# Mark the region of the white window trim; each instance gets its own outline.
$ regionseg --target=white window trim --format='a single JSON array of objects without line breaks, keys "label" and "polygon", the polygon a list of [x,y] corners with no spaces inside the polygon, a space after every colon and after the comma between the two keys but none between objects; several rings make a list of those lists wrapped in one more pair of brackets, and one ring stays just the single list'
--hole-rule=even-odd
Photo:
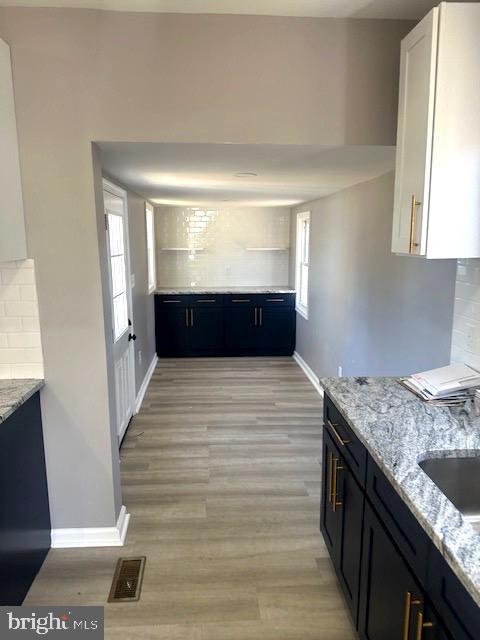
[{"label": "white window trim", "polygon": [[[154,208],[152,204],[146,201],[145,206],[145,216],[147,252],[147,284],[148,294],[154,293],[156,289],[157,278],[156,269],[156,249],[155,226]],[[152,214],[152,239],[153,262],[152,264],[153,274],[150,273],[149,246],[148,241],[148,230],[149,226],[148,221],[149,214]],[[153,275],[152,278],[149,276]]]},{"label": "white window trim", "polygon": [[[303,304],[299,299],[300,289],[300,258],[299,258],[301,251],[301,234],[300,232],[302,224],[307,220],[310,226],[311,215],[309,210],[297,213],[296,220],[296,242],[295,265],[295,275],[296,297],[296,311],[308,321],[308,308],[310,275],[310,269],[308,269],[307,296],[307,305]],[[310,227],[309,229],[309,244],[310,242]],[[309,268],[309,258],[307,265]]]}]

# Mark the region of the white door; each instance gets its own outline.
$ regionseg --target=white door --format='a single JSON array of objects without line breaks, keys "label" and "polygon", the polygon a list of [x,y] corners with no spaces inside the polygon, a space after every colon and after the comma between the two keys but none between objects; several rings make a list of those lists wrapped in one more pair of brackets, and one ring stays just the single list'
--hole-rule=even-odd
[{"label": "white door", "polygon": [[400,86],[397,143],[394,214],[392,238],[392,252],[425,255],[427,232],[433,131],[438,31],[438,9],[434,9],[402,40],[401,55]]},{"label": "white door", "polygon": [[125,192],[104,179],[103,187],[107,242],[107,247],[110,278],[110,288],[112,311],[112,331],[115,384],[117,432],[120,443],[134,411],[135,395],[134,352],[134,342],[130,270],[129,253],[127,201]]}]

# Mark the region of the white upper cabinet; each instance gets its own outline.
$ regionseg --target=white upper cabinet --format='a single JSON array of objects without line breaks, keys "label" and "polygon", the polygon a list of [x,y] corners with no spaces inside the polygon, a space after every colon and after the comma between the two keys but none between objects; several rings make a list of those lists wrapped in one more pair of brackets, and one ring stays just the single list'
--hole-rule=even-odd
[{"label": "white upper cabinet", "polygon": [[402,42],[393,229],[392,236],[392,252],[415,255],[429,258],[480,258],[480,3],[443,3],[425,17]]},{"label": "white upper cabinet", "polygon": [[10,53],[9,46],[0,38],[0,262],[27,258],[22,194],[14,100]]}]

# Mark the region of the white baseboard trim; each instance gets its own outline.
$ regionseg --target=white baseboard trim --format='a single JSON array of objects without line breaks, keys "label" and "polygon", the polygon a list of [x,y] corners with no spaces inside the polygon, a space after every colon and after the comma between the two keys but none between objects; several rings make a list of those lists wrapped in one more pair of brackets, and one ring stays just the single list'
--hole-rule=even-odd
[{"label": "white baseboard trim", "polygon": [[135,414],[139,413],[144,397],[154,371],[158,362],[158,358],[156,353],[150,364],[143,381],[135,401]]},{"label": "white baseboard trim", "polygon": [[293,355],[294,359],[303,371],[312,384],[319,394],[323,397],[324,391],[319,382],[318,378],[313,371],[301,356],[300,356],[296,350]]},{"label": "white baseboard trim", "polygon": [[52,529],[51,534],[51,548],[98,547],[123,546],[126,538],[130,517],[126,510],[126,506],[122,506],[119,515],[116,526],[112,527],[105,527]]}]

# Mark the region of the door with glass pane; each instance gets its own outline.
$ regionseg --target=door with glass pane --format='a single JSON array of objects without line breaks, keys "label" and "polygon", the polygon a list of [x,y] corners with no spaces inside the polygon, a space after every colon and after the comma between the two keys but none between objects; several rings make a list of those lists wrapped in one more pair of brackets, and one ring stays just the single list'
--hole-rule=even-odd
[{"label": "door with glass pane", "polygon": [[107,243],[108,262],[110,275],[110,288],[112,311],[112,334],[115,383],[117,434],[120,442],[134,412],[135,392],[134,365],[134,350],[133,343],[135,336],[133,332],[130,271],[129,260],[128,225],[126,199],[126,193],[111,183],[104,181],[104,201]]}]

